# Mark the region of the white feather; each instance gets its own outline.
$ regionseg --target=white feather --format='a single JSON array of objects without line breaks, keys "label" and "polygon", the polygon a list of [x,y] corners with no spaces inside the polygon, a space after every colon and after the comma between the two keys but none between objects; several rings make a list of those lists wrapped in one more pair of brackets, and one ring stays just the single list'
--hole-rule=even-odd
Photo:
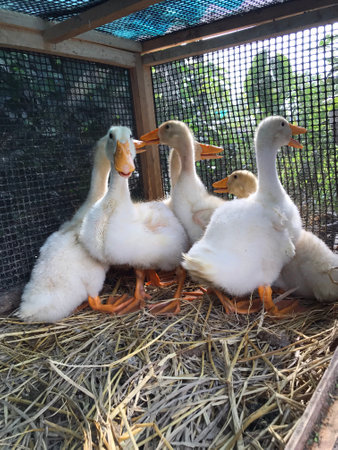
[{"label": "white feather", "polygon": [[96,147],[95,159],[91,182],[91,187],[87,199],[71,220],[62,225],[60,229],[51,235],[40,249],[40,255],[33,268],[29,282],[25,286],[17,316],[26,321],[34,321],[55,322],[67,316],[78,306],[90,296],[96,296],[102,288],[108,266],[94,259],[79,242],[79,230],[84,216],[92,204],[106,192],[107,186],[107,179],[110,169],[110,165],[101,142]]}]

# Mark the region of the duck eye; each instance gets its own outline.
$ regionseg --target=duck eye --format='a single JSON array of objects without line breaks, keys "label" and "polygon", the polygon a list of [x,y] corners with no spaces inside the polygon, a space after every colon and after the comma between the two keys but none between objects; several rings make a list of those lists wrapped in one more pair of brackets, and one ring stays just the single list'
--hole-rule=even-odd
[{"label": "duck eye", "polygon": [[234,179],[237,179],[238,176],[236,175],[234,175]]},{"label": "duck eye", "polygon": [[282,121],[281,126],[283,126],[284,128],[285,124],[284,121],[283,123]]},{"label": "duck eye", "polygon": [[113,139],[113,134],[111,131],[109,134],[109,138],[112,139]]},{"label": "duck eye", "polygon": [[168,129],[170,128],[170,125],[168,123],[165,128]]}]

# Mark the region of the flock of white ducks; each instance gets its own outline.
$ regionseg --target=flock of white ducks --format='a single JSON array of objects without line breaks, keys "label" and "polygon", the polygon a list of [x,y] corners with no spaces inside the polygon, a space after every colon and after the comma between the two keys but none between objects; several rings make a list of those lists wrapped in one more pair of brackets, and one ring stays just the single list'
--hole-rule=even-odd
[{"label": "flock of white ducks", "polygon": [[[285,289],[298,287],[297,294],[325,301],[338,301],[338,257],[317,237],[303,230],[298,210],[281,185],[276,170],[276,155],[282,145],[302,147],[291,135],[307,132],[304,128],[291,125],[282,117],[274,116],[261,121],[254,136],[259,180],[248,171],[237,171],[225,180],[214,184],[216,191],[233,193],[238,198],[228,202],[207,192],[195,169],[195,160],[219,157],[219,148],[196,143],[190,130],[183,122],[170,120],[141,138],[137,145],[160,143],[172,147],[169,161],[171,184],[171,197],[164,200],[134,203],[131,198],[127,180],[135,169],[134,160],[137,152],[129,128],[113,125],[97,144],[89,194],[85,202],[72,219],[50,236],[42,247],[29,281],[24,290],[18,314],[23,320],[54,322],[67,316],[88,297],[90,305],[93,309],[119,314],[131,312],[147,306],[155,313],[178,313],[185,275],[182,265],[193,278],[204,281],[213,288],[227,311],[247,312],[258,309],[258,305],[241,301],[236,304],[226,295],[239,296],[247,295],[257,288],[266,309],[273,315],[287,314],[294,305],[278,310],[272,299],[270,285],[276,284]],[[134,267],[136,275],[135,295],[110,298],[109,304],[102,304],[98,295],[103,285],[107,268],[112,265]],[[178,286],[173,304],[146,305],[149,297],[144,288],[146,277],[161,286],[155,270],[169,271],[176,269]]]}]

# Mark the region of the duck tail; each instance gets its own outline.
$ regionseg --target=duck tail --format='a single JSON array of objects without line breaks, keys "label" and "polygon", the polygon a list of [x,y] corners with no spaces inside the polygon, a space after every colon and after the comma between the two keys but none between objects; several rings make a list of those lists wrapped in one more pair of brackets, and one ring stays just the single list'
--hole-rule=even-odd
[{"label": "duck tail", "polygon": [[188,254],[183,254],[183,261],[182,266],[188,271],[192,278],[198,281],[207,281],[208,277],[207,276],[207,264],[206,264],[198,259],[192,257]]}]

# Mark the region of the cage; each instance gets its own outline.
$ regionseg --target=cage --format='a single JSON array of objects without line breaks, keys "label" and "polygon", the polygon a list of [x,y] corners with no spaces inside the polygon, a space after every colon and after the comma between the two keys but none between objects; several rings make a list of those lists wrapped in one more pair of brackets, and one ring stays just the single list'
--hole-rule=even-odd
[{"label": "cage", "polygon": [[[261,118],[277,114],[308,128],[302,152],[286,150],[277,157],[278,174],[287,191],[299,208],[305,228],[320,237],[333,251],[337,250],[338,218],[337,206],[338,167],[337,165],[338,107],[337,105],[337,0],[314,0],[129,1],[117,5],[113,0],[0,1],[1,197],[0,196],[1,299],[4,311],[12,292],[17,302],[45,239],[71,217],[84,200],[89,187],[93,145],[112,124],[129,126],[137,138],[170,118],[188,123],[198,141],[224,147],[223,159],[197,162],[197,171],[208,190],[212,192],[212,183],[237,169],[257,170],[252,137]],[[13,388],[9,396],[4,391],[2,413],[5,426],[0,437],[9,448],[27,448],[35,442],[43,448],[80,445],[84,443],[113,449],[115,444],[126,448],[270,448],[286,445],[334,350],[336,331],[335,315],[316,311],[303,328],[294,320],[289,330],[305,344],[292,343],[277,323],[264,330],[259,322],[254,326],[236,318],[232,324],[239,332],[221,337],[222,324],[217,316],[213,331],[209,324],[195,325],[191,313],[182,329],[175,329],[175,320],[168,323],[146,317],[143,322],[153,330],[146,340],[146,328],[139,322],[122,318],[117,326],[104,317],[98,326],[93,317],[76,320],[50,328],[22,325],[13,318],[3,320],[4,389]],[[137,157],[136,169],[129,186],[134,200],[153,200],[169,195],[168,148],[160,145]],[[66,342],[77,342],[87,331],[92,348],[103,345],[97,335],[114,326],[122,336],[113,353],[102,359],[102,364],[82,356],[72,362]],[[295,352],[307,347],[313,358],[313,376],[296,386],[295,375],[288,385],[285,374],[284,357],[276,358],[280,348],[291,348]],[[262,369],[257,391],[266,393],[253,400],[255,389],[240,391],[240,372],[249,377],[248,360],[278,367],[268,376]],[[175,330],[161,359],[150,369],[156,351],[146,353],[168,328]],[[48,359],[48,369],[42,376],[34,364],[19,361],[19,356],[9,348],[15,343],[26,358]],[[199,364],[197,357],[206,358],[218,381],[211,376],[196,382]],[[269,390],[262,386],[277,381],[279,396],[265,402]],[[140,339],[134,348],[124,329],[134,327]],[[175,415],[170,399],[184,398],[181,414]],[[188,417],[191,439],[174,420]],[[183,367],[163,376],[164,360]],[[23,375],[22,387],[13,381],[10,366]],[[62,394],[51,397],[65,385],[52,384],[52,373],[67,385]],[[158,391],[151,393],[152,378],[162,376]],[[187,352],[194,367],[188,370],[180,359]],[[227,376],[220,375],[221,353],[227,366]],[[248,341],[263,359],[255,359],[248,349]],[[103,376],[106,384],[102,392],[94,385]],[[192,330],[198,329],[204,339],[195,339]],[[168,396],[168,403],[161,403],[160,390]],[[257,349],[253,336],[267,345]],[[190,337],[186,345],[181,342],[187,329]],[[139,396],[148,398],[149,413],[145,414],[147,400],[137,401]],[[156,416],[156,401],[159,405],[161,419]],[[261,426],[253,427],[256,413]],[[323,336],[319,349],[315,336]],[[298,362],[286,360],[288,369]],[[66,427],[65,417],[76,430]],[[82,371],[91,367],[87,378]],[[45,407],[48,415],[37,412]],[[83,406],[81,420],[76,417]]]}]

